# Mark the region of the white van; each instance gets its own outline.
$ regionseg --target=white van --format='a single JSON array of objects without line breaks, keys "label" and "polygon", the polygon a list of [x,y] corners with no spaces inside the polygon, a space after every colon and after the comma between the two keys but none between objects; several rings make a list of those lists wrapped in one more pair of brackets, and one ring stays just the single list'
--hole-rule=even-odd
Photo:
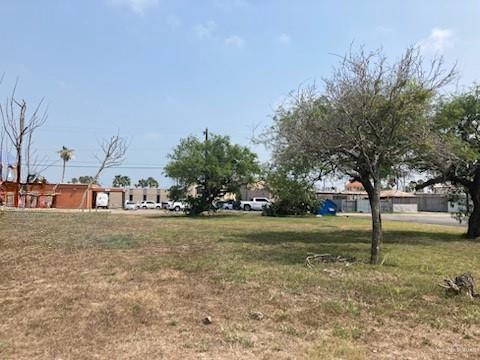
[{"label": "white van", "polygon": [[96,194],[96,208],[101,208],[108,209],[109,197],[108,193],[101,192]]}]

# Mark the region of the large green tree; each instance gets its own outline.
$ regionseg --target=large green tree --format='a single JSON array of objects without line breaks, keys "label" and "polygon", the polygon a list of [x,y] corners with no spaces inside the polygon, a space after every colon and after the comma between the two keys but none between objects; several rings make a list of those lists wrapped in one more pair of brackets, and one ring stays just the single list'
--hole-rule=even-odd
[{"label": "large green tree", "polygon": [[318,92],[314,87],[298,91],[293,95],[291,103],[280,107],[274,115],[274,125],[269,134],[275,160],[291,162],[298,157],[314,171],[321,173],[328,171],[360,181],[366,190],[371,207],[372,227],[372,238],[370,263],[378,264],[383,236],[380,206],[380,191],[384,182],[393,174],[398,166],[408,162],[412,151],[423,138],[427,124],[427,114],[437,90],[451,80],[454,71],[443,71],[442,61],[435,61],[426,69],[422,57],[416,49],[410,48],[396,62],[389,62],[381,51],[369,52],[351,52],[342,58],[330,78],[324,80],[324,92]]},{"label": "large green tree", "polygon": [[417,168],[431,176],[428,180],[417,186],[418,189],[440,183],[449,183],[461,190],[465,190],[471,197],[473,208],[469,216],[467,235],[470,239],[480,237],[480,87],[478,85],[463,93],[447,97],[441,99],[433,117],[433,122],[431,127],[432,135],[419,154],[421,160]]},{"label": "large green tree", "polygon": [[177,181],[176,190],[181,189],[185,195],[191,187],[196,186],[198,195],[188,197],[192,214],[198,214],[202,212],[215,209],[212,202],[228,192],[236,193],[241,185],[250,183],[254,180],[254,176],[260,172],[257,156],[246,147],[230,143],[229,136],[211,135],[209,139],[204,141],[192,136],[181,140],[179,144],[169,156],[170,161],[165,168],[165,175]]}]

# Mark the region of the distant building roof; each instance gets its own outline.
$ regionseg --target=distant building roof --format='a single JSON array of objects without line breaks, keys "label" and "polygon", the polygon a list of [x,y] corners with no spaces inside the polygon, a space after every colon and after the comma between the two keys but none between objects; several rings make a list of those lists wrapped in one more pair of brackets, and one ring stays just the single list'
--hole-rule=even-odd
[{"label": "distant building roof", "polygon": [[318,190],[317,189],[316,194],[323,194],[328,195],[326,194],[351,195],[367,195],[367,192],[365,191],[349,191],[343,190],[345,191],[329,190]]},{"label": "distant building roof", "polygon": [[409,193],[393,189],[389,190],[385,190],[381,191],[380,197],[383,198],[392,198],[397,197],[397,198],[401,197],[402,198],[408,197],[412,197],[416,196],[412,193]]},{"label": "distant building roof", "polygon": [[345,184],[345,190],[348,191],[360,191],[364,190],[363,184],[361,182],[357,181],[350,181]]}]

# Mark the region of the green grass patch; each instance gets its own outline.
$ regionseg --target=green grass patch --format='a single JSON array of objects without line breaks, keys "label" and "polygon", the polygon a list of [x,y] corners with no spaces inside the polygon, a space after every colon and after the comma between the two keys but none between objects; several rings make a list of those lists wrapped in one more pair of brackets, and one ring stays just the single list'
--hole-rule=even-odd
[{"label": "green grass patch", "polygon": [[[219,347],[228,352],[233,349],[260,357],[263,351],[284,351],[286,345],[301,343],[299,358],[326,359],[365,359],[374,345],[367,335],[373,327],[387,332],[396,326],[408,329],[427,327],[433,335],[425,335],[421,347],[433,347],[438,334],[457,334],[465,341],[479,341],[480,331],[465,332],[465,328],[479,329],[480,325],[480,307],[478,301],[462,297],[448,298],[437,285],[446,276],[452,277],[467,271],[480,278],[480,242],[464,240],[462,228],[386,221],[381,266],[368,265],[371,226],[369,219],[336,217],[271,218],[248,214],[190,218],[182,216],[116,215],[89,213],[64,213],[8,212],[0,219],[2,231],[0,240],[3,262],[0,269],[5,276],[5,299],[0,305],[6,320],[12,318],[20,325],[26,313],[31,319],[26,331],[35,323],[53,329],[45,335],[44,342],[52,334],[76,322],[68,317],[79,311],[77,319],[83,316],[83,307],[91,305],[95,315],[104,299],[116,299],[124,292],[129,292],[128,302],[115,304],[126,329],[130,321],[137,327],[152,325],[152,329],[139,329],[152,338],[170,336],[177,341],[180,333],[185,335],[182,348],[205,353]],[[54,298],[48,291],[56,287],[62,291],[71,291],[67,306],[54,302],[50,309],[54,315],[64,308],[62,319],[36,312],[37,305],[22,308],[9,286],[33,286],[24,290],[36,295],[43,309],[49,309],[45,303]],[[349,266],[341,264],[316,264],[311,268],[304,266],[307,253],[325,253],[356,257],[359,261]],[[0,352],[16,341],[29,342],[29,338],[14,339],[6,336],[0,342]],[[103,293],[99,299],[84,300],[96,284]],[[247,318],[251,310],[260,310],[266,316],[261,322]],[[207,327],[199,322],[203,314],[212,314],[215,322]],[[43,287],[37,280],[53,282]],[[49,274],[33,279],[31,274]],[[39,343],[33,342],[25,345],[34,348]],[[14,331],[6,326],[4,335]],[[92,337],[85,351],[95,348],[90,342]]]}]

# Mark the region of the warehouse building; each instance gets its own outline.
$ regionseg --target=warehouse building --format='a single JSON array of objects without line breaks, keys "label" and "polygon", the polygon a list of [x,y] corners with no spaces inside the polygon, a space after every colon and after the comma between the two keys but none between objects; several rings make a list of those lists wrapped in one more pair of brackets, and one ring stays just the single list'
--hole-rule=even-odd
[{"label": "warehouse building", "polygon": [[[125,200],[125,190],[122,188],[110,188],[94,185],[89,188],[87,184],[53,184],[45,182],[38,182],[34,183],[20,183],[19,200],[18,208],[47,208],[70,209],[87,209],[95,207],[97,194],[102,193],[107,193],[109,197],[108,207],[112,209],[118,208],[122,208]],[[0,183],[0,205],[10,207],[14,206],[15,193],[19,190],[16,182],[5,181]]]}]

